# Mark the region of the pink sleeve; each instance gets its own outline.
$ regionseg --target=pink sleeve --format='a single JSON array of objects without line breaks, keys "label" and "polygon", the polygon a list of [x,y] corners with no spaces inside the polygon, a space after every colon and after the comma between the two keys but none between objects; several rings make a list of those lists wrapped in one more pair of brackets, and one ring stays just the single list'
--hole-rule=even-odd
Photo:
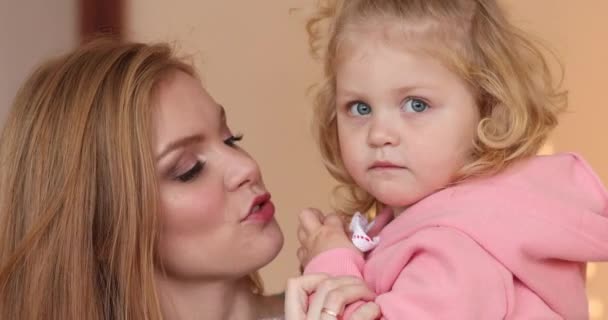
[{"label": "pink sleeve", "polygon": [[[382,319],[392,320],[459,319],[473,320],[478,319],[503,319],[507,313],[506,287],[511,275],[504,267],[468,236],[452,228],[435,227],[419,231],[407,239],[383,250],[375,259],[385,259],[381,269],[367,271],[376,273],[374,282],[389,281],[383,285],[389,287],[390,291],[380,294],[374,301],[379,305],[383,315]],[[349,275],[362,276],[364,263],[362,258],[358,259],[343,248],[326,252],[310,263],[307,272],[323,272],[335,275]],[[352,314],[362,303],[351,304],[346,310],[342,319],[349,319]],[[397,277],[390,277],[391,273]]]},{"label": "pink sleeve", "polygon": [[360,252],[350,248],[338,248],[323,252],[312,259],[305,268],[304,274],[317,273],[325,273],[334,276],[354,276],[362,278],[363,269],[365,262]]},{"label": "pink sleeve", "polygon": [[[455,229],[443,227],[434,227],[422,230],[396,245],[393,252],[387,252],[386,259],[394,259],[402,253],[407,253],[408,258],[394,282],[391,290],[378,296],[375,302],[379,305],[383,315],[382,319],[418,320],[431,319],[464,319],[468,320],[481,319],[503,319],[507,313],[506,285],[512,275],[485,250],[469,237]],[[349,310],[343,319],[347,319],[353,310]],[[387,262],[387,267],[396,266]]]},{"label": "pink sleeve", "polygon": [[[304,270],[304,274],[319,273],[325,273],[334,276],[353,276],[363,279],[363,270],[365,263],[365,261],[361,253],[352,248],[339,248],[335,249],[329,250],[313,258],[309,263]],[[345,311],[344,316],[339,319],[344,319],[360,306],[364,303],[360,301],[349,305]],[[312,295],[308,298],[312,300]]]}]

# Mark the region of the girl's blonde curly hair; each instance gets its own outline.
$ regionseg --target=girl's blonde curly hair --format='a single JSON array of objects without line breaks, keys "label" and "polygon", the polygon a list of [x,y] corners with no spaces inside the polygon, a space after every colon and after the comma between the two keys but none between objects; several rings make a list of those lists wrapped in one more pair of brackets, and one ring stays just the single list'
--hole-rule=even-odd
[{"label": "girl's blonde curly hair", "polygon": [[362,27],[380,27],[399,30],[402,40],[415,38],[426,53],[434,55],[468,84],[476,97],[481,119],[479,123],[470,162],[458,173],[455,183],[474,176],[491,175],[522,159],[535,155],[545,142],[549,133],[557,124],[557,115],[567,107],[567,92],[560,89],[561,81],[556,82],[541,48],[546,48],[508,21],[503,11],[495,0],[320,0],[315,13],[307,24],[311,54],[323,62],[323,79],[315,88],[313,130],[326,167],[330,173],[340,184],[337,191],[346,191],[337,198],[336,209],[341,213],[364,212],[374,206],[375,200],[369,193],[357,186],[345,168],[340,152],[337,131],[335,100],[336,92],[336,66],[344,52],[340,48]]}]

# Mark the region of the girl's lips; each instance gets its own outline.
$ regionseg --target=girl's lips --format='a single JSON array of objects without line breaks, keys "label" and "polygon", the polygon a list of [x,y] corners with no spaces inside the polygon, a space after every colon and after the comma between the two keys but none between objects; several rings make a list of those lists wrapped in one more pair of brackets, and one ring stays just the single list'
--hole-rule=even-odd
[{"label": "girl's lips", "polygon": [[388,161],[376,161],[370,166],[369,170],[376,169],[403,169],[406,167],[398,165]]}]

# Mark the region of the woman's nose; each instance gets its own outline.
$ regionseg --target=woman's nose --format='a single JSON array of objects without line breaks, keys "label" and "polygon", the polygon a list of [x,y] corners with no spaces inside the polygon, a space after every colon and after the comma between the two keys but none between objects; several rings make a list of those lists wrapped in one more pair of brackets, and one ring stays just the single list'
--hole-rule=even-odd
[{"label": "woman's nose", "polygon": [[228,190],[233,191],[245,186],[258,183],[261,179],[261,174],[257,162],[248,154],[241,150],[233,150],[234,152],[230,152],[230,156],[226,160],[225,184]]}]

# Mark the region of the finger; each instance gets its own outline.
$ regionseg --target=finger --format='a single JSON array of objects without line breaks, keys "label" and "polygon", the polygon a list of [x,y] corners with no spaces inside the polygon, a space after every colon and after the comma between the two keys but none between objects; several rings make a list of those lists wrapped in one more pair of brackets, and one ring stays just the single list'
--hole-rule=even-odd
[{"label": "finger", "polygon": [[326,300],[328,293],[338,287],[349,285],[357,284],[363,281],[359,278],[348,276],[343,276],[341,277],[335,277],[329,278],[322,282],[317,288],[313,296],[309,306],[307,315],[307,319],[312,320],[316,320],[321,318],[321,312]]},{"label": "finger", "polygon": [[343,219],[340,215],[335,214],[331,214],[326,216],[324,221],[324,225],[328,226],[337,227],[341,229],[343,229],[344,224],[344,220]]},{"label": "finger", "polygon": [[350,318],[352,320],[375,320],[381,316],[381,312],[380,308],[376,303],[372,302],[368,302],[356,309],[353,313]]},{"label": "finger", "polygon": [[374,221],[374,224],[372,228],[368,231],[368,235],[371,237],[377,236],[380,232],[394,217],[394,215],[392,209],[385,207],[379,212]]},{"label": "finger", "polygon": [[311,274],[309,275],[296,277],[288,280],[285,296],[285,313],[286,319],[294,319],[301,320],[305,319],[306,315],[308,301],[308,295],[315,290],[315,289],[321,282],[327,278],[327,275],[323,274]]},{"label": "finger", "polygon": [[321,221],[323,223],[325,216],[321,210],[314,208],[309,208],[313,210],[313,211],[316,215],[320,222]]},{"label": "finger", "polygon": [[338,287],[331,291],[327,294],[323,308],[334,312],[335,313],[341,314],[346,306],[356,301],[370,301],[374,299],[376,295],[368,288],[366,284],[361,281],[359,283]]},{"label": "finger", "polygon": [[306,248],[302,247],[301,247],[297,249],[297,256],[301,264],[303,265],[307,264],[305,263],[306,261],[304,260],[307,260],[307,252]]},{"label": "finger", "polygon": [[300,225],[304,230],[308,234],[312,233],[313,231],[317,229],[321,226],[323,222],[322,213],[317,209],[311,208],[302,210],[299,216]]},{"label": "finger", "polygon": [[297,231],[297,236],[300,243],[302,244],[306,243],[308,236],[307,232],[301,227],[299,227]]}]

